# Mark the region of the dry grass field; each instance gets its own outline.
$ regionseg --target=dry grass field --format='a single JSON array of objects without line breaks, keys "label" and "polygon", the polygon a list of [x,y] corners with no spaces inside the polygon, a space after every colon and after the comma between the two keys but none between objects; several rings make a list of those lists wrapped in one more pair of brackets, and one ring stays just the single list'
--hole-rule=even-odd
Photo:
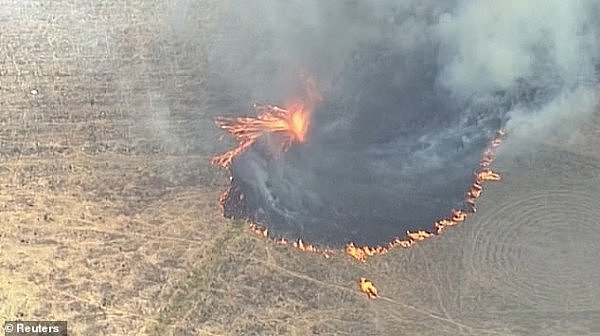
[{"label": "dry grass field", "polygon": [[[72,335],[600,335],[600,115],[596,115],[573,141],[532,144],[528,153],[498,158],[498,169],[504,173],[504,181],[487,187],[476,215],[442,235],[407,250],[397,250],[362,265],[339,253],[330,260],[273,245],[249,234],[242,224],[222,219],[217,198],[228,177],[208,164],[211,156],[227,146],[211,123],[214,116],[225,112],[208,109],[224,100],[235,100],[245,110],[249,97],[237,97],[225,83],[207,85],[212,75],[202,62],[202,29],[209,29],[218,2],[199,2],[185,19],[199,23],[186,33],[194,40],[178,39],[167,22],[180,15],[168,1],[66,1],[0,0],[0,320],[67,320]],[[358,290],[357,281],[360,276],[371,278],[381,291],[381,300],[367,300]]]}]

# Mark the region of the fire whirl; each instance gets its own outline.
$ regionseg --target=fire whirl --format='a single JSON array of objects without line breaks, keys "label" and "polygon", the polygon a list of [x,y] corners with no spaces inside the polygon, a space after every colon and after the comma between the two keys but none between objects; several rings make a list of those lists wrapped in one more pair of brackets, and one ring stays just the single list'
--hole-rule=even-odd
[{"label": "fire whirl", "polygon": [[[237,183],[232,165],[234,161],[256,146],[260,147],[260,141],[264,138],[275,139],[270,144],[269,160],[280,160],[283,154],[297,144],[305,142],[307,138],[312,110],[316,101],[314,95],[308,94],[305,98],[283,107],[272,105],[254,105],[256,117],[221,117],[216,120],[216,125],[233,136],[238,146],[213,158],[212,164],[229,169],[231,176],[231,186],[219,197],[225,217],[250,220],[249,228],[258,236],[272,240],[278,245],[289,246],[301,251],[321,254],[327,258],[340,249],[326,248],[311,244],[301,238],[291,239],[272,234],[268,228],[253,220],[246,210],[248,200],[243,188]],[[501,181],[501,175],[490,169],[497,149],[501,144],[507,133],[501,130],[488,144],[484,150],[478,169],[474,175],[472,184],[466,187],[464,202],[466,209],[453,209],[447,218],[442,218],[433,223],[430,230],[409,230],[402,236],[392,238],[388,243],[380,245],[364,245],[349,242],[340,250],[360,262],[366,262],[368,258],[377,255],[383,255],[395,248],[409,248],[420,242],[442,234],[445,229],[463,222],[476,211],[476,201],[483,194],[484,184],[490,181]]]},{"label": "fire whirl", "polygon": [[271,105],[262,105],[254,104],[254,108],[259,115],[256,117],[219,117],[216,121],[217,126],[231,134],[238,143],[237,147],[213,158],[212,163],[225,168],[230,166],[233,158],[241,154],[249,148],[262,136],[268,133],[280,133],[283,137],[280,144],[282,152],[286,150],[291,146],[293,141],[304,142],[309,124],[309,114],[302,104],[298,103],[286,109]]}]

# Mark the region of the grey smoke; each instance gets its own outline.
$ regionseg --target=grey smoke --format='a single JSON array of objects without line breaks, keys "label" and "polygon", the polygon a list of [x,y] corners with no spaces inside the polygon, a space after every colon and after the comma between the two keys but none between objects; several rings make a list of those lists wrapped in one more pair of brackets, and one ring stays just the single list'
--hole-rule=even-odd
[{"label": "grey smoke", "polygon": [[289,1],[233,2],[226,6],[209,42],[209,64],[219,80],[243,97],[266,103],[282,103],[301,89],[300,74],[310,74],[326,99],[315,111],[308,142],[294,147],[281,161],[266,160],[257,148],[240,157],[234,164],[233,173],[246,197],[249,217],[266,222],[276,232],[328,244],[340,244],[347,240],[375,243],[410,229],[422,228],[460,204],[484,145],[500,127],[507,128],[511,136],[511,150],[519,150],[519,144],[549,135],[570,137],[592,113],[598,104],[600,29],[600,1],[521,0],[520,1],[439,1]]}]

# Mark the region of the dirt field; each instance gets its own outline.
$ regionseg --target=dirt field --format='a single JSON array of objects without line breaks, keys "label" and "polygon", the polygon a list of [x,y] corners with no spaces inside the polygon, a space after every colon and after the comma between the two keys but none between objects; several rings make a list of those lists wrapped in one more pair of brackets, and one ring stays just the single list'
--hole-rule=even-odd
[{"label": "dirt field", "polygon": [[[600,335],[600,157],[600,114],[588,123],[575,141],[532,144],[530,153],[499,158],[498,167],[504,174],[504,182],[487,187],[476,214],[459,227],[448,229],[444,235],[407,250],[398,250],[362,265],[340,254],[329,260],[276,246],[249,235],[242,224],[223,219],[216,200],[228,177],[208,165],[209,157],[226,146],[212,123],[212,116],[226,112],[207,110],[225,99],[239,99],[240,109],[246,108],[247,97],[235,97],[226,84],[206,86],[212,75],[202,62],[202,34],[189,33],[195,40],[177,39],[172,27],[163,23],[181,15],[170,4],[141,1],[36,1],[0,0],[0,257],[0,320],[67,320],[73,335],[580,335]],[[198,22],[197,31],[209,28],[216,3],[197,3],[194,12],[180,19]],[[380,289],[383,298],[371,302],[358,292],[357,278],[369,277]]]}]

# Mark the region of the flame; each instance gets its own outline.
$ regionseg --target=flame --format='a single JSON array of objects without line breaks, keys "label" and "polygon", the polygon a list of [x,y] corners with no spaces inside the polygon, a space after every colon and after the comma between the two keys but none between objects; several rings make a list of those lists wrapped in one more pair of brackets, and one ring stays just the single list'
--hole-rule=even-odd
[{"label": "flame", "polygon": [[[310,121],[311,112],[316,102],[323,99],[316,87],[315,83],[312,79],[303,77],[306,83],[304,99],[287,104],[285,108],[273,105],[264,105],[254,104],[253,107],[257,114],[257,117],[220,117],[216,119],[216,125],[233,136],[237,143],[236,147],[212,159],[212,163],[220,167],[229,168],[233,159],[247,150],[261,137],[270,133],[278,133],[281,137],[281,151],[287,151],[294,142],[306,142]],[[501,175],[489,169],[494,159],[495,151],[501,144],[507,133],[501,129],[483,152],[480,164],[480,170],[475,173],[475,180],[466,193],[465,202],[470,208],[469,210],[453,209],[449,217],[438,220],[434,224],[434,233],[422,230],[412,232],[407,230],[405,238],[397,237],[385,245],[373,246],[358,246],[350,241],[343,250],[346,254],[363,263],[370,257],[377,255],[384,255],[394,248],[409,248],[426,239],[441,234],[448,227],[454,226],[466,220],[467,216],[476,212],[475,203],[483,191],[483,181],[501,181]],[[296,249],[304,252],[319,253],[328,259],[334,254],[334,250],[323,248],[309,244],[300,239],[296,241],[290,241],[282,237],[276,239],[269,233],[268,229],[255,223],[249,223],[249,229],[259,237],[274,241],[277,246],[291,246]],[[362,292],[370,298],[378,298],[377,289],[371,281],[361,277],[359,284]],[[222,206],[232,197],[234,201],[243,203],[244,195],[240,193],[225,191],[221,196],[219,200]]]},{"label": "flame", "polygon": [[366,262],[367,258],[367,254],[363,248],[357,247],[352,243],[348,243],[345,248],[345,252],[349,255],[357,260],[362,262]]},{"label": "flame", "polygon": [[407,231],[407,237],[414,241],[420,241],[424,240],[433,236],[433,234],[423,230],[413,232]]},{"label": "flame", "polygon": [[366,296],[370,299],[374,299],[379,298],[378,290],[373,283],[373,282],[363,277],[362,276],[359,280],[359,286],[361,291],[366,294]]},{"label": "flame", "polygon": [[478,197],[479,198],[483,190],[483,188],[481,184],[477,182],[476,182],[472,184],[468,193],[468,199],[471,200],[475,201]]},{"label": "flame", "polygon": [[282,108],[274,105],[267,105],[253,104],[257,117],[218,117],[215,122],[216,126],[232,135],[237,143],[236,147],[224,153],[213,158],[211,162],[216,165],[225,168],[229,167],[233,159],[247,150],[261,137],[270,133],[278,133],[282,135],[281,144],[281,151],[287,151],[293,142],[305,142],[310,122],[310,115],[316,103],[324,99],[316,87],[315,81],[303,74],[299,74],[304,83],[304,92],[301,98],[296,98]]},{"label": "flame", "polygon": [[238,143],[236,147],[224,153],[213,158],[212,163],[222,167],[228,167],[234,158],[244,152],[249,148],[262,136],[269,133],[279,133],[283,134],[281,146],[283,151],[287,150],[293,141],[301,142],[305,141],[309,123],[309,111],[302,104],[297,104],[288,109],[281,108],[273,105],[264,105],[254,104],[254,108],[258,115],[257,117],[218,117],[215,123],[218,127],[230,133]]},{"label": "flame", "polygon": [[[475,182],[471,185],[467,194],[465,202],[473,207],[470,212],[459,209],[453,209],[450,214],[449,218],[440,219],[434,223],[435,234],[425,230],[411,231],[407,231],[405,238],[395,238],[384,246],[358,246],[351,242],[347,243],[343,252],[358,261],[366,263],[368,258],[374,256],[387,254],[392,248],[409,248],[420,242],[437,235],[441,235],[446,228],[457,225],[466,220],[469,215],[475,212],[475,201],[481,194],[484,188],[482,182],[489,181],[497,181],[501,179],[500,174],[494,172],[489,169],[484,167],[484,162],[492,162],[494,157],[493,144],[497,144],[499,139],[501,140],[505,133],[498,132],[498,137],[491,141],[490,144],[483,153],[482,164],[483,169],[475,174]],[[282,237],[274,239],[266,228],[250,222],[249,229],[259,237],[270,239],[280,246],[290,246],[300,251],[314,253],[319,253],[326,258],[330,258],[336,251],[309,244],[300,239],[296,241],[290,241]],[[225,192],[221,197],[221,201],[230,196]],[[243,195],[240,195],[240,199],[243,200]],[[371,285],[365,284],[366,288]]]},{"label": "flame", "polygon": [[452,220],[448,219],[443,219],[441,220],[440,220],[435,223],[436,233],[438,235],[440,235],[446,227],[457,225],[458,223]]},{"label": "flame", "polygon": [[291,108],[290,130],[294,136],[294,139],[299,142],[304,142],[306,139],[306,135],[308,130],[309,124],[309,115],[308,111],[301,105],[296,105]]},{"label": "flame", "polygon": [[414,243],[414,240],[396,238],[389,243],[390,248],[399,248],[397,247],[407,248],[411,247]]},{"label": "flame", "polygon": [[373,255],[379,255],[386,254],[390,249],[399,247],[406,248],[411,247],[417,243],[436,235],[441,235],[446,228],[457,225],[465,221],[468,215],[476,212],[475,203],[482,193],[484,181],[497,181],[501,180],[500,174],[493,172],[489,168],[494,159],[495,149],[499,146],[506,135],[505,131],[501,130],[489,144],[482,154],[482,159],[479,166],[484,168],[475,174],[475,181],[470,187],[466,195],[465,203],[471,207],[470,212],[459,209],[453,209],[449,218],[441,219],[434,223],[435,234],[422,230],[412,232],[408,230],[404,239],[396,238],[389,243],[384,247],[379,246],[373,247],[364,246],[360,247],[350,243],[346,244],[345,252],[353,258],[362,262],[366,262],[367,258]]},{"label": "flame", "polygon": [[478,181],[500,181],[501,179],[501,175],[490,170],[484,170],[478,173],[477,172],[477,177]]},{"label": "flame", "polygon": [[452,221],[458,223],[462,222],[466,219],[467,215],[467,213],[461,210],[452,209]]},{"label": "flame", "polygon": [[[325,258],[330,258],[333,251],[326,249],[322,249],[314,245],[306,243],[301,239],[296,240],[290,244],[290,241],[282,237],[277,239],[273,239],[276,245],[285,246],[290,245],[299,250],[305,252],[321,253]],[[263,238],[270,238],[269,232],[267,228],[261,226],[254,223],[249,223],[249,229],[257,236]]]}]

